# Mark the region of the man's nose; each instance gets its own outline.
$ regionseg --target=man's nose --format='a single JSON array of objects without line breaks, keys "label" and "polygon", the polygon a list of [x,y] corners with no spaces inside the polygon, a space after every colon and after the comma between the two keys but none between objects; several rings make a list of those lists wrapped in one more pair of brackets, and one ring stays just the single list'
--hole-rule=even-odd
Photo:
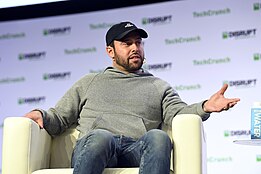
[{"label": "man's nose", "polygon": [[133,42],[131,46],[131,49],[134,50],[139,50],[140,45],[137,43]]}]

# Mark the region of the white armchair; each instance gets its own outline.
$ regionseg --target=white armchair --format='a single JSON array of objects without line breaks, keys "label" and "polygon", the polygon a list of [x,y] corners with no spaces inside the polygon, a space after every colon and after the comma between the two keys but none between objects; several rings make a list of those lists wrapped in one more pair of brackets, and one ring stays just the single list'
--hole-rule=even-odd
[{"label": "white armchair", "polygon": [[[57,137],[53,138],[43,129],[40,129],[38,125],[33,121],[24,117],[7,117],[4,122],[3,144],[2,155],[2,174],[72,174],[73,170],[70,166],[71,154],[77,138],[78,132],[75,128],[71,128],[61,135]],[[173,119],[172,130],[170,129],[163,128],[169,135],[173,141],[174,147],[171,164],[171,173],[178,174],[206,174],[206,142],[205,140],[203,126],[201,118],[197,115],[189,114],[184,114],[182,115],[178,115]],[[106,168],[102,174],[138,174],[139,168]]]}]

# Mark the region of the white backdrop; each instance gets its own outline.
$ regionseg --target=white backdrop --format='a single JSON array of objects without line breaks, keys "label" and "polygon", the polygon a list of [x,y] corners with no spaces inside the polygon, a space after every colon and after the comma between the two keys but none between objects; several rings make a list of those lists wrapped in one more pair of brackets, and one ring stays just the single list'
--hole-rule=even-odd
[{"label": "white backdrop", "polygon": [[240,103],[232,109],[218,114],[214,113],[208,121],[204,122],[205,131],[207,135],[208,173],[213,174],[229,173],[246,174],[261,174],[261,147],[240,145],[234,144],[232,140],[245,139],[250,139],[250,111],[253,101],[261,101],[260,91],[261,87],[260,81],[261,67],[261,49],[260,45],[261,37],[261,0],[231,0],[207,1],[194,1],[190,0],[184,1],[168,2],[110,10],[34,19],[5,22],[0,23],[0,121],[9,116],[20,116],[35,108],[47,109],[55,104],[68,88],[81,77],[90,72],[100,71],[107,66],[111,65],[111,61],[105,52],[105,33],[112,24],[128,20],[134,22],[137,26],[145,29],[149,34],[149,38],[144,40],[147,63],[143,66],[153,74],[169,82],[179,93],[182,99],[189,104],[207,99],[225,83],[230,85],[225,97],[241,97]]}]

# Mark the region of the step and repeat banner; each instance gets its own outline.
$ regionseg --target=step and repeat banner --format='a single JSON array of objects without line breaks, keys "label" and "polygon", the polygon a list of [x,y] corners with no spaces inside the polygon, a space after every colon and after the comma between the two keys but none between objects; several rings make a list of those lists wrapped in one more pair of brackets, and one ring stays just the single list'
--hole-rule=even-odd
[{"label": "step and repeat banner", "polygon": [[[225,97],[237,97],[241,99],[240,103],[230,110],[222,113],[214,113],[204,124],[207,139],[208,173],[213,174],[229,173],[246,174],[261,174],[261,147],[234,144],[234,140],[250,139],[251,109],[253,102],[261,100],[261,0],[247,0],[189,1],[176,1],[124,8],[69,15],[4,22],[0,23],[0,122],[11,116],[21,116],[35,108],[47,109],[55,105],[62,95],[81,77],[91,72],[98,72],[111,65],[111,60],[105,52],[105,34],[109,27],[121,21],[131,21],[148,32],[149,37],[143,41],[147,61],[144,67],[153,74],[169,82],[178,92],[183,100],[190,104],[207,99],[226,83],[229,85]],[[2,123],[0,140],[2,139]]]}]

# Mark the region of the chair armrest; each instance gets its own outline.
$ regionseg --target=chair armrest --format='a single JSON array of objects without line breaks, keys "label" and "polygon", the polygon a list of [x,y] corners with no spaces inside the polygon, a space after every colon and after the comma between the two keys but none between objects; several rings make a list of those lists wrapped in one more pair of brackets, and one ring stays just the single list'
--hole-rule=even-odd
[{"label": "chair armrest", "polygon": [[45,168],[49,168],[50,152],[51,142],[51,138],[47,131],[39,128],[38,124],[28,118],[22,117],[9,117],[4,120],[3,135],[2,160],[2,173],[7,174],[30,174],[34,171],[38,169]]},{"label": "chair armrest", "polygon": [[201,117],[197,115],[191,114],[181,114],[174,117],[172,124],[172,129],[174,149],[174,174],[205,174],[207,169],[206,152],[206,143],[205,138],[202,121]]}]

